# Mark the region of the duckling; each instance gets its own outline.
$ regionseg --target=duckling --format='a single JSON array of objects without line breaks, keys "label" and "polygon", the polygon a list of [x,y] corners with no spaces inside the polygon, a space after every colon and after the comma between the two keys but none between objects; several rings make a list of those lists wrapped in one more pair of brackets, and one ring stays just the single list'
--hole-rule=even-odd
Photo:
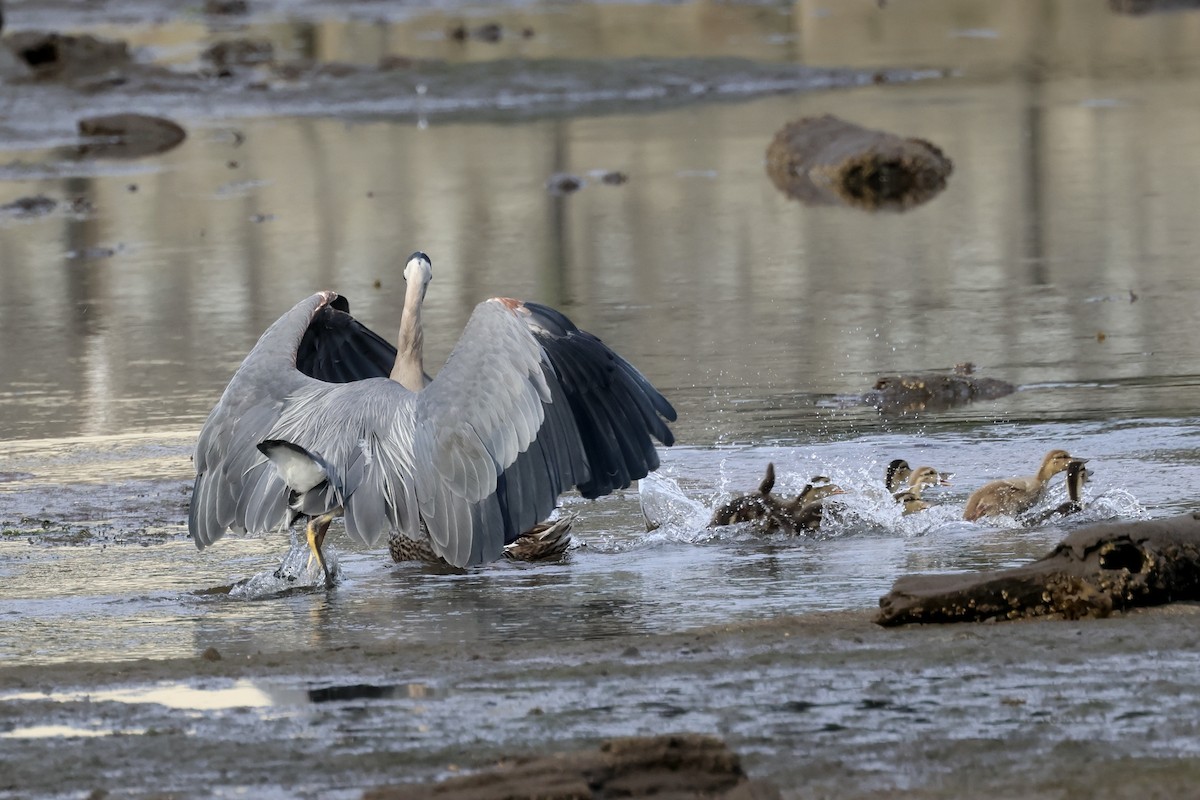
[{"label": "duckling", "polygon": [[964,520],[973,521],[985,516],[1007,515],[1014,516],[1029,509],[1041,499],[1049,481],[1054,475],[1067,469],[1072,460],[1086,461],[1086,459],[1074,459],[1065,450],[1055,449],[1046,454],[1036,475],[997,480],[987,483],[969,496],[964,513]]},{"label": "duckling", "polygon": [[793,505],[805,504],[821,500],[834,495],[847,493],[844,489],[833,483],[828,476],[817,475],[810,480],[792,502]]},{"label": "duckling", "polygon": [[915,513],[925,510],[929,508],[929,504],[922,499],[918,490],[910,489],[898,492],[894,495],[895,499],[903,506],[902,515],[906,516]]},{"label": "duckling", "polygon": [[[566,552],[572,541],[570,533],[573,524],[578,516],[574,514],[564,514],[558,519],[537,524],[503,548],[503,556],[509,560],[534,562],[556,560]],[[394,562],[419,561],[446,565],[446,561],[433,552],[427,542],[412,539],[395,530],[388,539],[389,552]]]},{"label": "duckling", "polygon": [[897,502],[904,506],[903,514],[907,515],[927,509],[930,505],[921,498],[924,489],[931,486],[947,486],[952,485],[950,481],[951,473],[941,472],[930,466],[923,466],[913,470],[904,459],[895,459],[888,466],[885,476],[885,484]]},{"label": "duckling", "polygon": [[567,550],[571,542],[570,532],[577,515],[573,514],[565,514],[556,520],[540,523],[521,534],[512,542],[504,546],[503,553],[504,557],[511,560],[533,562],[553,560],[560,558]]},{"label": "duckling", "polygon": [[722,526],[763,519],[778,511],[781,503],[771,494],[775,481],[775,472],[773,463],[768,463],[764,477],[757,492],[736,497],[716,509],[708,527]]},{"label": "duckling", "polygon": [[940,472],[932,466],[922,466],[912,471],[908,479],[908,488],[919,495],[925,488],[933,486],[952,486],[950,479],[951,473]]},{"label": "duckling", "polygon": [[895,494],[903,490],[904,485],[911,475],[912,471],[907,461],[903,459],[895,459],[888,464],[885,476],[885,485],[889,493]]},{"label": "duckling", "polygon": [[1083,511],[1082,496],[1083,488],[1091,473],[1085,466],[1086,460],[1080,459],[1074,459],[1068,465],[1066,472],[1066,484],[1068,492],[1069,500],[1062,503],[1055,508],[1044,512],[1029,520],[1031,524],[1041,524],[1056,516],[1066,516]]},{"label": "duckling", "polygon": [[839,494],[845,494],[846,490],[831,482],[829,478],[824,476],[815,476],[796,497],[784,504],[784,512],[790,523],[793,533],[818,530],[822,522],[828,499]]}]

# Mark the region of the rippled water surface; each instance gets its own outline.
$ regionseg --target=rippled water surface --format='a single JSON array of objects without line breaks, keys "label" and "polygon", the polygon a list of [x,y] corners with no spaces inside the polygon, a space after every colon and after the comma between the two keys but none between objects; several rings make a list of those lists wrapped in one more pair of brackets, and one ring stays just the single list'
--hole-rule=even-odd
[{"label": "rippled water surface", "polygon": [[[669,632],[796,613],[870,608],[902,572],[988,569],[1036,558],[1081,521],[1165,516],[1193,508],[1200,477],[1200,344],[1195,179],[1200,167],[1200,13],[1124,16],[1101,4],[1026,0],[1009,3],[583,4],[509,7],[495,15],[508,31],[532,30],[494,44],[448,38],[449,25],[490,19],[485,11],[456,6],[437,12],[356,4],[334,19],[316,2],[254,16],[243,33],[270,38],[280,55],[362,65],[403,54],[465,68],[512,58],[563,58],[574,65],[525,76],[521,114],[496,104],[480,109],[452,70],[423,108],[402,91],[363,85],[352,99],[313,83],[307,107],[215,95],[161,101],[190,131],[182,147],[132,162],[64,160],[60,107],[38,122],[26,92],[0,115],[0,205],[30,195],[86,199],[85,211],[0,215],[0,653],[4,664],[167,657],[402,641],[433,645],[522,637],[557,641]],[[563,507],[578,514],[576,548],[562,565],[496,565],[461,575],[390,562],[385,551],[358,551],[334,529],[343,585],[252,600],[214,590],[274,569],[289,550],[286,537],[228,538],[199,553],[185,531],[194,435],[242,357],[267,325],[300,298],[325,287],[346,294],[357,317],[389,336],[399,320],[404,256],[418,248],[432,255],[434,275],[425,306],[426,343],[435,365],[447,354],[475,303],[494,294],[533,299],[561,309],[639,366],[678,408],[677,446],[662,451],[663,470],[637,488],[591,503],[567,495]],[[785,121],[825,113],[935,142],[955,163],[945,192],[903,215],[803,205],[780,194],[764,174],[764,149]],[[1043,453],[1058,446],[1092,460],[1087,509],[1077,521],[1030,527],[962,522],[966,495],[990,478],[1034,472]],[[823,473],[850,491],[820,537],[799,541],[703,527],[714,505],[757,486],[768,461],[790,491]],[[10,3],[9,27],[50,26],[55,20],[136,43],[141,57],[188,65],[209,40],[230,34],[196,16],[133,24],[144,3],[105,13]],[[883,415],[861,398],[881,374],[949,369],[966,361],[1019,387],[1011,396],[945,410]],[[641,101],[662,84],[662,70],[627,65],[613,97],[576,96],[599,83],[577,59],[672,59],[684,79],[711,83],[715,56],[753,60],[735,90]],[[880,487],[885,464],[896,457],[955,473],[927,513],[903,518]],[[783,92],[761,65],[861,68],[857,88]],[[578,193],[550,194],[545,181],[559,171],[590,178]],[[621,170],[628,182],[606,186],[591,171]],[[664,524],[645,533],[642,504]],[[896,68],[897,81],[868,79],[879,68]],[[1065,498],[1057,482],[1046,505]]]}]

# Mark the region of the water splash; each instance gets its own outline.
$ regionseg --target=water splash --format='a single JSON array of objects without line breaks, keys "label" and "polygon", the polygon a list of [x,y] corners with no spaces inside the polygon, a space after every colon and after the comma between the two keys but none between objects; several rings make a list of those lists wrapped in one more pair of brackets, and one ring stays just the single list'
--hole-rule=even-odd
[{"label": "water splash", "polygon": [[639,502],[648,532],[642,541],[649,542],[668,541],[694,543],[711,539],[714,533],[707,526],[713,512],[703,504],[687,496],[675,480],[655,471],[639,481]]},{"label": "water splash", "polygon": [[[299,589],[324,588],[325,582],[324,573],[310,551],[307,542],[292,533],[290,548],[278,567],[273,570],[264,570],[231,588],[228,596],[244,600],[255,600],[274,596]],[[340,575],[338,555],[328,538],[321,549],[332,576],[336,582]]]}]

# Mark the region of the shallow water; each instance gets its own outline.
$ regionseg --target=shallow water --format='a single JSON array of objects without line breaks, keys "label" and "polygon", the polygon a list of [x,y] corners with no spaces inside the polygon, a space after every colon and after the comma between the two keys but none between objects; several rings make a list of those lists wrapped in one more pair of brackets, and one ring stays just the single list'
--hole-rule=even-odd
[{"label": "shallow water", "polygon": [[[1200,123],[1200,14],[1122,17],[1097,4],[1028,1],[1008,3],[798,3],[793,6],[611,4],[503,11],[505,25],[531,24],[537,35],[494,47],[446,40],[446,14],[386,14],[371,3],[329,20],[315,3],[253,19],[249,30],[323,60],[364,63],[403,54],[475,64],[506,57],[754,57],[773,64],[953,71],[949,78],[788,95],[759,83],[728,103],[703,95],[661,103],[566,101],[527,105],[519,118],[496,106],[477,111],[447,82],[451,114],[412,109],[400,95],[380,105],[371,86],[322,108],[230,97],[169,100],[191,134],[179,149],[141,161],[77,162],[29,142],[33,116],[0,123],[0,204],[28,195],[88,199],[93,212],[0,217],[0,659],[21,664],[261,652],[404,641],[433,646],[485,641],[612,639],[809,612],[871,608],[901,572],[987,569],[1033,559],[1083,521],[1164,516],[1192,508],[1200,476],[1200,331],[1191,323],[1200,287],[1194,193]],[[358,551],[334,533],[344,582],[334,592],[294,591],[257,601],[206,591],[274,570],[287,551],[286,537],[230,538],[197,553],[184,526],[194,434],[243,355],[270,321],[312,290],[337,288],[366,323],[387,334],[397,323],[403,257],[416,248],[431,254],[436,274],[426,302],[427,347],[442,359],[475,303],[494,294],[531,298],[560,308],[638,365],[678,408],[677,447],[662,451],[663,471],[642,489],[670,518],[647,534],[635,489],[592,503],[566,497],[580,545],[561,566],[495,566],[462,575],[389,562],[385,552]],[[945,193],[905,215],[803,206],[780,195],[763,173],[763,150],[786,120],[822,112],[936,142],[956,164]],[[965,524],[959,516],[969,490],[994,477],[1030,473],[1053,446],[1090,458],[1089,508],[1080,518],[1039,527]],[[792,491],[820,472],[847,488],[845,512],[812,541],[702,527],[716,503],[756,487],[769,460]],[[886,417],[859,399],[880,374],[948,368],[963,361],[1020,386],[1012,396],[938,412]],[[118,25],[154,56],[187,63],[209,32],[193,19],[127,29],[125,19],[58,8],[59,19],[112,36]],[[879,487],[886,464],[897,456],[956,473],[930,512],[902,519]],[[620,187],[592,181],[570,196],[546,192],[550,174],[616,169],[630,176]],[[601,733],[638,731],[645,718],[632,711]],[[54,148],[71,140],[50,113],[43,132]],[[1116,694],[1111,713],[1129,713],[1142,698]],[[522,96],[563,89],[544,74]],[[1183,659],[1180,682],[1197,677],[1195,660]],[[710,64],[677,67],[700,81]],[[10,26],[33,4],[10,3]]]}]

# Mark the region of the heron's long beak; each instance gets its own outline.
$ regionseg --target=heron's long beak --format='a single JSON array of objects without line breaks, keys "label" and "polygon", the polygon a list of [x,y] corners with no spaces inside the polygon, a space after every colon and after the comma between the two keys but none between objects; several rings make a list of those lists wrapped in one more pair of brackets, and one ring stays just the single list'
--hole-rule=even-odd
[{"label": "heron's long beak", "polygon": [[325,577],[326,589],[334,588],[335,582],[321,550],[325,536],[334,516],[331,512],[309,520],[306,531],[306,537],[311,553],[308,563],[310,567],[314,557],[322,569]]}]

